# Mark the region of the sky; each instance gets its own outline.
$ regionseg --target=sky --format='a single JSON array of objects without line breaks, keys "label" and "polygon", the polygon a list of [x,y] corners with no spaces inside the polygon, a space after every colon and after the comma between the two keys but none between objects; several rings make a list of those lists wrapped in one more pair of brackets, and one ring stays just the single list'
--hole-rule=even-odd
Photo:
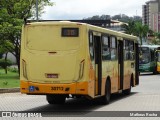
[{"label": "sky", "polygon": [[45,20],[69,20],[73,19],[78,20],[76,19],[81,19],[94,16],[95,15],[102,15],[102,14],[114,16],[113,15],[121,14],[125,14],[129,16],[136,16],[134,15],[142,16],[142,5],[146,4],[144,3],[150,0],[50,0],[55,3],[55,5],[51,7],[45,7],[44,11],[45,11],[41,18]]}]

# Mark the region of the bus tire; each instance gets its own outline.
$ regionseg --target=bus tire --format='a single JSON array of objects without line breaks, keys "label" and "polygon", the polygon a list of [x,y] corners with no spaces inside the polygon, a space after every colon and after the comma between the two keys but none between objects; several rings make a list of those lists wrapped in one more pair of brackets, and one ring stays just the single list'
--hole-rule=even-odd
[{"label": "bus tire", "polygon": [[66,97],[63,95],[46,95],[46,100],[47,100],[49,104],[64,104],[65,102]]},{"label": "bus tire", "polygon": [[101,100],[102,104],[105,104],[103,105],[109,104],[111,95],[111,85],[109,80],[106,81],[105,90],[105,94],[106,95],[102,96]]}]

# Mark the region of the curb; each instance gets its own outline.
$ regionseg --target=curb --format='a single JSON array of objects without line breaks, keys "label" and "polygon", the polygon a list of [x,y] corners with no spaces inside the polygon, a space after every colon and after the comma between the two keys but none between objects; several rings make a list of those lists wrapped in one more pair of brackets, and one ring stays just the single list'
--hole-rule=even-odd
[{"label": "curb", "polygon": [[20,88],[8,88],[10,89],[5,88],[4,89],[0,89],[0,94],[3,93],[9,93],[20,92]]}]

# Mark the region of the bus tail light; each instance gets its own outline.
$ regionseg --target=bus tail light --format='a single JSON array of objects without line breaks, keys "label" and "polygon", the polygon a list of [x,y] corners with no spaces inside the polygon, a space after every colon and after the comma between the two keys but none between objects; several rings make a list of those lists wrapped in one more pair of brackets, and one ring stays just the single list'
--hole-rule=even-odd
[{"label": "bus tail light", "polygon": [[27,71],[26,64],[25,60],[22,60],[22,65],[23,71],[23,75],[28,81]]},{"label": "bus tail light", "polygon": [[85,60],[82,60],[80,63],[79,78],[80,79],[83,77],[84,67]]}]

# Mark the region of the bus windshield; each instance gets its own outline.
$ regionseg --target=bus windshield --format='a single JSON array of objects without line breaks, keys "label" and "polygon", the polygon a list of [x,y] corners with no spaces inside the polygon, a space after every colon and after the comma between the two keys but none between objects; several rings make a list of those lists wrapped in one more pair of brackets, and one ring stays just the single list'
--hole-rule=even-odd
[{"label": "bus windshield", "polygon": [[145,47],[141,47],[140,51],[140,55],[139,62],[141,64],[145,64],[149,63],[151,58],[149,48]]}]

